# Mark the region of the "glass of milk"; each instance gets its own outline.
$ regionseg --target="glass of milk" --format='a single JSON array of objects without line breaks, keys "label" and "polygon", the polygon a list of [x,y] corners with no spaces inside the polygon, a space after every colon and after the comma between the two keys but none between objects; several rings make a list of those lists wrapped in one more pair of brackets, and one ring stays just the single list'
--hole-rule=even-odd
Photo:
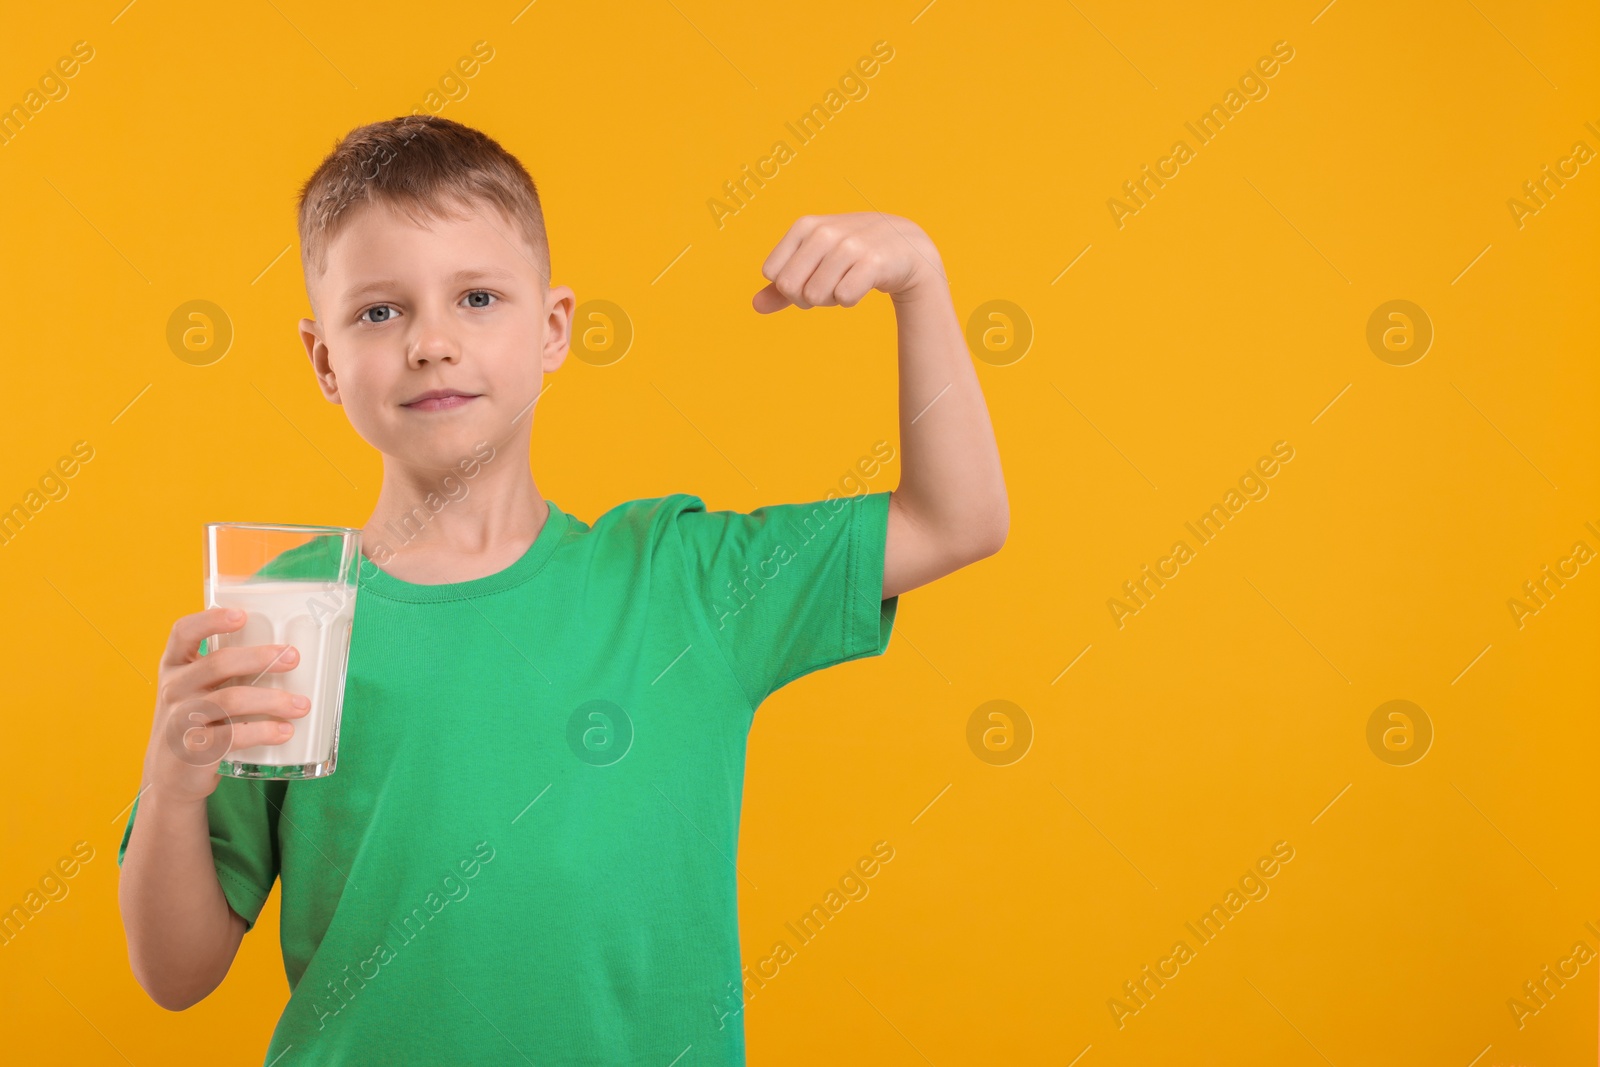
[{"label": "glass of milk", "polygon": [[[308,779],[330,776],[336,768],[339,727],[360,566],[360,530],[346,527],[221,522],[204,525],[204,591],[206,608],[238,608],[247,614],[241,629],[207,638],[208,650],[233,646],[292,645],[300,655],[295,668],[232,678],[223,685],[248,685],[285,690],[309,698],[308,714],[293,720],[294,734],[284,743],[231,749],[218,766],[220,775],[256,779]],[[271,718],[265,715],[237,716],[239,722]]]}]

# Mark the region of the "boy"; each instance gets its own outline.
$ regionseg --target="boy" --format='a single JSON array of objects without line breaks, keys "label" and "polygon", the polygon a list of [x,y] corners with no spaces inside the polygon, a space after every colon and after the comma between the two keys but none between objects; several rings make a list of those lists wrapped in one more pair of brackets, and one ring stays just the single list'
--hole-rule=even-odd
[{"label": "boy", "polygon": [[173,1011],[195,1004],[219,984],[277,878],[282,880],[281,943],[291,993],[264,1059],[275,1064],[482,1063],[716,1065],[744,1063],[742,1015],[724,1006],[741,985],[735,862],[746,737],[756,708],[772,691],[813,670],[886,651],[899,594],[998,551],[1009,520],[993,433],[933,244],[910,222],[874,213],[800,219],[766,259],[756,311],[854,304],[874,287],[893,297],[899,325],[902,474],[898,489],[741,512],[710,512],[688,493],[620,504],[588,525],[540,495],[529,462],[532,406],[568,351],[574,292],[551,284],[549,253],[537,191],[523,167],[488,136],[446,119],[416,115],[358,128],[340,142],[303,188],[298,219],[312,314],[299,327],[321,392],[384,457],[383,487],[364,534],[336,774],[294,783],[218,777],[227,748],[282,742],[305,713],[285,692],[241,682],[296,665],[292,647],[250,646],[202,652],[202,638],[241,628],[222,608],[180,617],[170,631],[140,793],[122,843],[120,899],[134,974],[154,1000]]}]

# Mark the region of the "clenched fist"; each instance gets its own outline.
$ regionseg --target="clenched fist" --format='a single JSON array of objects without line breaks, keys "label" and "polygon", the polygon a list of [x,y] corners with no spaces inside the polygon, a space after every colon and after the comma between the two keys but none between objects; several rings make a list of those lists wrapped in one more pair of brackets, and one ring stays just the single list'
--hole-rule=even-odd
[{"label": "clenched fist", "polygon": [[945,283],[942,262],[931,240],[916,224],[904,218],[875,212],[800,217],[764,261],[761,274],[771,282],[752,298],[755,310],[765,315],[791,305],[803,309],[821,306],[854,306],[873,288],[899,299],[930,280]]}]

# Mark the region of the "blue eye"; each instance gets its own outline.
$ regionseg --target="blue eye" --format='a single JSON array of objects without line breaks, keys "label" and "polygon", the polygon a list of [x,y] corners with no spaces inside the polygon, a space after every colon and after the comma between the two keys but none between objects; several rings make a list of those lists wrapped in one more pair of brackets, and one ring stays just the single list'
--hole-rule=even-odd
[{"label": "blue eye", "polygon": [[[385,323],[391,320],[398,312],[390,305],[376,305],[363,311],[359,317],[361,321],[376,325]],[[468,294],[466,299],[470,302],[469,306],[482,309],[490,306],[489,300],[498,301],[499,297],[495,294],[482,290],[474,290]],[[375,313],[382,313],[374,317],[369,317]],[[480,302],[477,298],[483,298]]]}]

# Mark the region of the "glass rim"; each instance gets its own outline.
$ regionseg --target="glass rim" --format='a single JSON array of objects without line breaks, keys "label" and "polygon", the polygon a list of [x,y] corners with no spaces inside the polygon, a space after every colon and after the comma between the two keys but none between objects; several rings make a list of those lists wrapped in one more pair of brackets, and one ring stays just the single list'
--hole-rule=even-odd
[{"label": "glass rim", "polygon": [[282,531],[299,533],[306,532],[336,533],[343,534],[353,533],[360,534],[363,530],[355,528],[327,525],[246,522],[235,521],[219,521],[202,524],[207,531],[223,528],[233,528]]}]

